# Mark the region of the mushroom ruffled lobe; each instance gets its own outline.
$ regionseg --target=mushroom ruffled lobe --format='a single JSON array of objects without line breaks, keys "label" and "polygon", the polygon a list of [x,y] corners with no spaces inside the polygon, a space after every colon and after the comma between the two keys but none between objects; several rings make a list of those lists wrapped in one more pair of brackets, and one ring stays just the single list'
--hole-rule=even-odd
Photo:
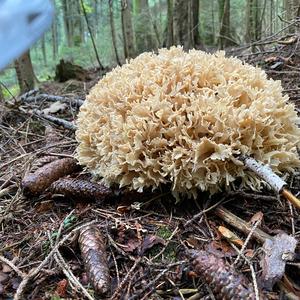
[{"label": "mushroom ruffled lobe", "polygon": [[291,171],[300,165],[297,150],[300,139],[299,119],[292,103],[288,103],[288,96],[283,96],[281,82],[268,79],[264,71],[234,58],[226,58],[224,52],[209,54],[195,49],[185,53],[181,47],[173,47],[169,49],[161,49],[158,54],[145,53],[110,72],[95,85],[80,110],[76,135],[79,144],[77,150],[77,159],[93,173],[102,177],[107,186],[116,183],[140,191],[149,187],[154,189],[163,184],[171,183],[173,194],[196,195],[199,189],[213,193],[225,187],[230,187],[236,178],[241,178],[242,185],[254,189],[259,189],[262,183],[235,158],[239,155],[248,155],[270,166],[276,172]]}]

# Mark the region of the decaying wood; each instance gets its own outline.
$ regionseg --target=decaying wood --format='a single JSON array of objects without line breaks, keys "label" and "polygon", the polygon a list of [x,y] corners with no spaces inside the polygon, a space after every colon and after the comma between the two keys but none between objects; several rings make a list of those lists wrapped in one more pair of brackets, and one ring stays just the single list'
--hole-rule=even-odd
[{"label": "decaying wood", "polygon": [[86,81],[90,80],[89,72],[80,66],[72,63],[72,62],[61,59],[59,63],[59,64],[56,65],[55,74],[55,80],[60,82],[64,82],[70,79],[76,79],[80,81]]},{"label": "decaying wood", "polygon": [[80,233],[78,242],[81,250],[82,257],[84,262],[85,268],[88,274],[90,280],[96,292],[102,295],[107,294],[110,290],[110,278],[108,265],[106,252],[106,248],[104,240],[101,233],[98,228],[94,225],[92,225],[83,229]]},{"label": "decaying wood", "polygon": [[251,299],[255,300],[255,293],[249,282],[247,280],[242,274],[237,273],[235,269],[231,266],[225,263],[224,260],[216,256],[205,251],[191,251],[192,261],[192,266],[196,274],[200,276],[211,288],[213,292],[216,299],[228,300],[233,299]]},{"label": "decaying wood", "polygon": [[43,192],[55,181],[62,177],[72,173],[78,169],[79,169],[79,165],[78,165],[76,160],[72,158],[65,158],[57,160],[52,162],[45,165],[37,170],[33,173],[29,173],[23,178],[22,183],[23,191],[24,195],[37,195]]},{"label": "decaying wood", "polygon": [[67,178],[62,178],[52,183],[51,190],[53,194],[61,194],[68,198],[84,200],[92,200],[101,202],[105,200],[112,195],[112,190],[102,185],[88,181],[79,179]]}]

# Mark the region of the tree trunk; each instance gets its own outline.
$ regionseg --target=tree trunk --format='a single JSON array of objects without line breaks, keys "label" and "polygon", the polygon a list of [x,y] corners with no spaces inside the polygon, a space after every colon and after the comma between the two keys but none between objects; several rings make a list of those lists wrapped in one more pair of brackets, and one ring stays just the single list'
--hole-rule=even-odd
[{"label": "tree trunk", "polygon": [[230,0],[219,0],[219,20],[220,24],[219,39],[219,49],[223,49],[234,44],[235,44],[231,36],[230,19]]},{"label": "tree trunk", "polygon": [[[285,14],[285,20],[291,22],[297,17],[298,11],[298,7],[300,7],[299,0],[284,0],[283,2]],[[291,33],[295,33],[296,29],[296,26],[290,26],[288,32]]]},{"label": "tree trunk", "polygon": [[76,17],[75,28],[77,29],[77,33],[76,38],[77,36],[77,44],[78,46],[84,43],[84,21],[82,17],[81,2],[80,0],[76,0],[76,7],[75,5]]},{"label": "tree trunk", "polygon": [[62,0],[63,17],[64,23],[65,33],[68,47],[72,47],[73,45],[73,25],[71,21],[70,9],[71,1],[69,0]]},{"label": "tree trunk", "polygon": [[121,64],[117,49],[116,37],[115,30],[114,20],[113,11],[113,1],[111,0],[109,0],[109,8],[110,24],[112,40],[112,42],[115,54],[116,60],[119,65],[121,65]]},{"label": "tree trunk", "polygon": [[246,37],[246,41],[249,43],[254,41],[258,41],[261,37],[262,25],[262,21],[261,17],[259,4],[259,0],[248,0],[247,5],[247,22]]},{"label": "tree trunk", "polygon": [[134,38],[132,20],[131,13],[130,0],[121,0],[121,11],[122,31],[123,35],[124,53],[126,59],[135,57],[136,53],[135,48]]},{"label": "tree trunk", "polygon": [[274,34],[273,33],[273,29],[274,25],[273,26],[274,7],[274,3],[273,1],[275,0],[270,0],[270,12],[269,10],[270,16],[270,21],[269,19],[270,26],[269,24],[270,28],[270,35]]},{"label": "tree trunk", "polygon": [[179,45],[183,45],[184,49],[188,49],[191,45],[190,22],[189,10],[189,6],[191,2],[191,0],[174,0],[173,24],[174,44]]},{"label": "tree trunk", "polygon": [[52,40],[52,50],[53,60],[56,60],[58,53],[58,45],[57,30],[57,26],[56,19],[54,16],[54,18],[51,30]]},{"label": "tree trunk", "polygon": [[166,39],[166,46],[169,47],[173,45],[174,45],[174,41],[173,24],[173,0],[167,0],[167,22]]},{"label": "tree trunk", "polygon": [[136,44],[136,50],[140,53],[155,48],[154,45],[155,43],[153,39],[153,33],[151,29],[153,29],[149,26],[149,22],[153,23],[152,22],[149,10],[148,0],[134,0],[134,14],[136,22],[135,30]]},{"label": "tree trunk", "polygon": [[19,85],[20,89],[20,91],[22,94],[30,90],[34,89],[35,81],[35,77],[29,51],[26,51],[19,59],[15,60],[15,68]]},{"label": "tree trunk", "polygon": [[97,39],[98,34],[99,20],[98,2],[98,1],[99,0],[95,0],[93,1],[94,11],[94,26],[93,30],[95,39]]},{"label": "tree trunk", "polygon": [[199,29],[199,0],[192,0],[192,16],[193,20],[192,27],[193,37],[194,45],[197,46],[202,46],[201,43]]},{"label": "tree trunk", "polygon": [[44,65],[47,66],[47,60],[46,47],[45,38],[45,34],[44,34],[41,40],[41,48],[43,57]]}]

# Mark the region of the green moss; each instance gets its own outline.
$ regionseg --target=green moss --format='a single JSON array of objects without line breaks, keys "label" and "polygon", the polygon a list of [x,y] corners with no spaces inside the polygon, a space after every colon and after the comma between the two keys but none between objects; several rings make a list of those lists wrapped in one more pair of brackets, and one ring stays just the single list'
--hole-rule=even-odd
[{"label": "green moss", "polygon": [[[155,262],[159,262],[163,261],[168,263],[176,261],[176,251],[178,244],[171,240],[161,255],[154,260]],[[163,239],[167,242],[167,241],[171,236],[173,232],[168,226],[162,226],[157,230],[156,235],[159,237]],[[162,245],[155,245],[150,249],[149,254],[149,258],[152,258],[159,254],[161,250],[162,250],[164,246]]]},{"label": "green moss", "polygon": [[159,228],[156,234],[158,234],[156,235],[164,239],[168,239],[172,234],[172,232],[168,226],[163,226]]}]

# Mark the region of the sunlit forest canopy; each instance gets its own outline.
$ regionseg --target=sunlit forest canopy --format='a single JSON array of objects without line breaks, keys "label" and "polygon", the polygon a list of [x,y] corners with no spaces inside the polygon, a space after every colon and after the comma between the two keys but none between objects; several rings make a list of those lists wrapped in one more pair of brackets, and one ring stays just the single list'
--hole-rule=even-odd
[{"label": "sunlit forest canopy", "polygon": [[[145,51],[154,51],[162,47],[168,47],[181,44],[186,49],[196,48],[208,51],[232,48],[262,40],[280,31],[286,34],[292,33],[287,25],[299,14],[299,5],[298,0],[55,0],[55,17],[51,28],[30,50],[30,57],[33,68],[32,75],[37,83],[55,78],[55,67],[61,59],[77,64],[85,68],[111,68]],[[14,62],[0,73],[1,90],[5,97],[9,97],[9,91],[13,94],[18,94],[20,91],[15,69],[18,64]],[[251,51],[263,51],[262,47],[253,47]]]}]

